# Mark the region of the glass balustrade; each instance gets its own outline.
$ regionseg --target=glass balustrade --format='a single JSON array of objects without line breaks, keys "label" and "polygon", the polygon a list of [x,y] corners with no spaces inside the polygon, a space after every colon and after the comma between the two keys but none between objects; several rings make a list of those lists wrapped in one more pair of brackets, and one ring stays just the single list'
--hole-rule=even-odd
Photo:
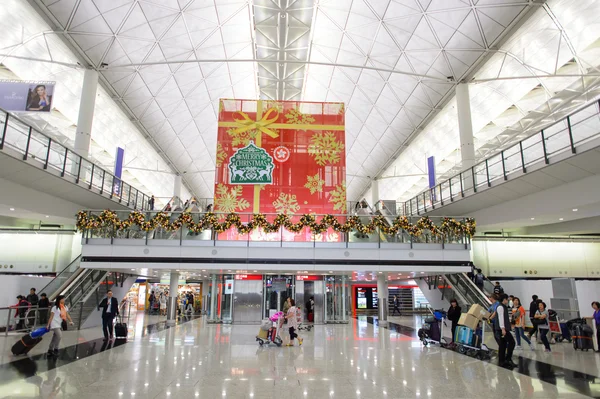
[{"label": "glass balustrade", "polygon": [[9,149],[22,155],[24,161],[50,171],[83,187],[106,196],[131,208],[145,210],[148,206],[149,196],[117,178],[112,174],[82,157],[45,134],[40,132],[28,125],[17,117],[0,109],[0,150]]}]

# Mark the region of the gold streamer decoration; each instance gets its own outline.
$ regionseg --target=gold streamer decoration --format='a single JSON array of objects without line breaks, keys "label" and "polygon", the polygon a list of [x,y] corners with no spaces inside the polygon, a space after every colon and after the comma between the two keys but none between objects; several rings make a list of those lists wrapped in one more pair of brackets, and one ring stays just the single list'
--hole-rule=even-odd
[{"label": "gold streamer decoration", "polygon": [[[426,230],[436,237],[441,237],[453,235],[465,235],[471,237],[476,233],[476,221],[472,218],[458,220],[451,218],[443,218],[441,224],[437,225],[427,216],[421,218],[413,225],[406,216],[398,216],[390,226],[383,216],[374,216],[369,224],[363,224],[358,216],[345,216],[324,215],[318,222],[316,216],[307,214],[302,215],[297,223],[292,222],[287,214],[278,214],[270,224],[265,214],[253,214],[249,222],[243,223],[240,215],[236,213],[229,213],[221,223],[219,216],[211,212],[202,214],[196,223],[192,214],[187,211],[181,214],[171,222],[169,214],[165,212],[159,212],[147,221],[145,214],[139,211],[132,211],[127,219],[121,220],[113,210],[106,210],[97,215],[92,215],[87,211],[80,211],[77,215],[76,227],[79,231],[111,229],[118,231],[123,231],[137,225],[142,231],[150,231],[159,228],[169,231],[175,231],[185,226],[190,232],[199,233],[205,230],[212,230],[219,234],[235,227],[240,234],[246,234],[260,227],[265,233],[271,233],[279,231],[282,227],[293,233],[299,233],[307,226],[313,234],[322,234],[330,228],[337,232],[347,233],[356,230],[364,234],[374,233],[378,227],[384,234],[397,234],[403,230],[415,237],[422,236]],[[342,223],[339,219],[346,219]]]}]

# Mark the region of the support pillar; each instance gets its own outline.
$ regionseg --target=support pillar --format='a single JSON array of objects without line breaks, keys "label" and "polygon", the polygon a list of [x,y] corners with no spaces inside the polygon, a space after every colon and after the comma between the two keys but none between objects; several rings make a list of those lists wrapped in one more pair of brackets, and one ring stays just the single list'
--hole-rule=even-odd
[{"label": "support pillar", "polygon": [[81,95],[80,105],[77,123],[74,147],[75,151],[84,158],[88,158],[91,139],[91,135],[98,82],[98,72],[91,69],[86,69],[84,73],[84,77]]},{"label": "support pillar", "polygon": [[171,272],[170,277],[170,282],[169,295],[167,307],[167,325],[171,325],[171,326],[176,324],[177,311],[176,306],[177,301],[176,300],[178,293],[179,272]]},{"label": "support pillar", "polygon": [[173,196],[178,198],[181,199],[181,195],[182,177],[179,175],[175,175],[174,182]]},{"label": "support pillar", "polygon": [[218,302],[217,285],[217,274],[212,274],[210,278],[211,280],[211,291],[210,304],[209,317],[208,321],[214,323],[218,322],[219,318],[219,315],[217,315]]},{"label": "support pillar", "polygon": [[379,326],[385,327],[389,323],[387,322],[388,310],[388,294],[387,273],[378,274],[377,283],[378,307],[378,314]]},{"label": "support pillar", "polygon": [[377,204],[380,199],[379,192],[379,181],[375,179],[374,178],[371,182],[371,205],[375,210]]},{"label": "support pillar", "polygon": [[465,83],[457,84],[456,91],[457,110],[461,150],[461,158],[463,169],[473,167],[475,159],[474,147],[473,128],[468,84]]}]

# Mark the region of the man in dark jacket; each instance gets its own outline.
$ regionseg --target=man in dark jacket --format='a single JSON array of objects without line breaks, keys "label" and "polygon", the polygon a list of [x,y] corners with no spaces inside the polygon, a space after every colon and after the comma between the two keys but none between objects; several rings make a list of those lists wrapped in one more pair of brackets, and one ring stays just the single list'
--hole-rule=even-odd
[{"label": "man in dark jacket", "polygon": [[530,303],[529,310],[529,317],[532,322],[533,328],[531,331],[530,336],[532,336],[536,333],[537,329],[537,325],[533,322],[534,317],[538,309],[538,296],[536,295],[532,295],[532,302]]},{"label": "man in dark jacket", "polygon": [[495,284],[493,291],[494,294],[500,295],[504,294],[504,290],[502,286],[501,287],[500,282],[497,281]]},{"label": "man in dark jacket", "polygon": [[110,289],[107,293],[107,297],[102,300],[98,307],[98,311],[102,307],[102,323],[104,336],[104,340],[113,339],[113,324],[114,318],[118,316],[119,314],[118,302],[116,298],[113,298],[113,294]]},{"label": "man in dark jacket", "polygon": [[27,301],[33,309],[31,313],[27,316],[27,325],[32,326],[35,324],[36,312],[34,312],[35,309],[38,305],[39,299],[35,288],[31,288],[30,293],[26,298]]},{"label": "man in dark jacket", "polygon": [[48,298],[47,297],[46,293],[42,293],[40,299],[38,303],[39,311],[39,323],[42,325],[46,325],[48,321],[48,309],[50,306],[50,302]]},{"label": "man in dark jacket", "polygon": [[461,316],[461,308],[458,304],[456,299],[452,299],[451,301],[451,305],[447,313],[447,317],[452,323],[452,341],[455,342],[455,338],[457,324]]},{"label": "man in dark jacket", "polygon": [[494,332],[499,345],[498,354],[498,365],[507,368],[513,368],[518,366],[512,361],[512,355],[516,344],[511,332],[510,316],[508,309],[508,295],[502,294],[499,299],[499,304],[496,311],[497,315],[498,323],[494,325],[495,329]]}]

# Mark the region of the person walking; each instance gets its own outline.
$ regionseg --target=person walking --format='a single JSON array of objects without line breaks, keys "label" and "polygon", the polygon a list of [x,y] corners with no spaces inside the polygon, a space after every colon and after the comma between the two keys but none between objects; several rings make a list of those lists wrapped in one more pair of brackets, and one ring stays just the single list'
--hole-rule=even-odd
[{"label": "person walking", "polygon": [[508,295],[502,294],[499,299],[499,304],[496,310],[498,322],[495,332],[499,346],[498,353],[498,362],[499,366],[507,368],[513,368],[518,366],[512,361],[512,356],[515,346],[515,341],[511,334],[510,325],[510,320],[508,308]]},{"label": "person walking", "polygon": [[530,346],[531,350],[535,349],[533,344],[527,337],[524,330],[525,326],[525,321],[526,313],[525,309],[521,304],[519,297],[513,297],[513,303],[514,307],[512,320],[514,321],[515,329],[516,342],[517,344],[516,349],[522,349],[521,344],[521,338]]},{"label": "person walking", "polygon": [[551,352],[550,345],[547,336],[549,329],[548,321],[549,317],[549,314],[546,308],[546,305],[543,301],[538,303],[538,309],[534,317],[534,325],[538,324],[537,325],[538,331],[540,338],[543,343],[545,348],[545,352]]},{"label": "person walking", "polygon": [[529,307],[529,316],[533,327],[529,335],[530,338],[533,338],[536,333],[538,327],[534,321],[535,315],[538,309],[538,296],[536,295],[532,295],[532,300]]},{"label": "person walking", "polygon": [[48,298],[47,297],[46,293],[41,293],[40,297],[41,297],[38,303],[39,311],[39,322],[42,326],[43,325],[47,324],[48,320],[48,311],[50,306],[50,302]]},{"label": "person walking", "polygon": [[393,307],[392,316],[395,315],[396,312],[398,312],[399,316],[401,316],[401,312],[399,308],[399,300],[397,296],[398,295],[394,295],[392,305],[393,303]]},{"label": "person walking", "polygon": [[113,332],[113,324],[114,318],[119,315],[119,304],[116,298],[114,298],[111,290],[107,290],[107,295],[101,302],[98,306],[98,310],[102,309],[102,325],[104,336],[105,341],[114,339]]},{"label": "person walking", "polygon": [[457,324],[461,316],[461,308],[458,304],[456,299],[452,299],[450,308],[448,309],[447,316],[448,320],[452,322],[451,326],[452,338],[452,342],[455,342],[455,337]]},{"label": "person walking", "polygon": [[58,356],[58,349],[62,336],[62,331],[66,329],[67,319],[71,326],[74,324],[68,312],[68,308],[65,304],[65,295],[59,295],[56,299],[54,304],[51,309],[49,320],[46,327],[48,330],[54,332],[50,342],[47,354],[49,356]]},{"label": "person walking", "polygon": [[290,336],[290,340],[287,346],[294,346],[294,339],[297,338],[300,346],[302,345],[303,339],[299,337],[297,333],[298,329],[298,324],[297,309],[295,305],[295,300],[288,298],[290,305],[285,317],[287,321]]}]

